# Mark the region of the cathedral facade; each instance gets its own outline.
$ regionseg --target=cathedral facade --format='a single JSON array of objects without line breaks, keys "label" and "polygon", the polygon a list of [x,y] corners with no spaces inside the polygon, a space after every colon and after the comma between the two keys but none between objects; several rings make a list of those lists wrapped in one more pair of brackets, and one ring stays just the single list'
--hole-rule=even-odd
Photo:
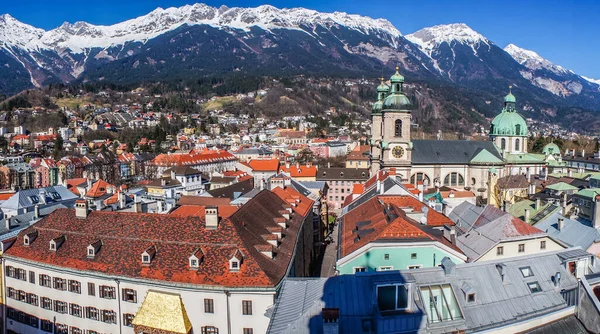
[{"label": "cathedral facade", "polygon": [[527,145],[529,133],[525,120],[516,112],[516,99],[511,92],[504,99],[504,107],[501,112],[492,122],[489,134],[491,140],[485,141],[453,140],[411,140],[411,102],[404,93],[404,78],[397,70],[387,84],[383,79],[377,89],[378,99],[372,106],[372,125],[370,142],[371,150],[371,175],[384,168],[394,168],[403,181],[415,184],[422,182],[428,187],[443,186],[470,190],[486,199],[491,178],[521,174],[529,176],[546,173],[547,155],[528,153]]}]

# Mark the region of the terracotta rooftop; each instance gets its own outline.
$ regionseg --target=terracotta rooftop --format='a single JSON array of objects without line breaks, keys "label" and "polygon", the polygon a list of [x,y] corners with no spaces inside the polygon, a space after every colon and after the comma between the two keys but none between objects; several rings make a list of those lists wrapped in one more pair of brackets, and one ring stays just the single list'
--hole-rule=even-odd
[{"label": "terracotta rooftop", "polygon": [[253,171],[270,171],[277,172],[279,168],[279,161],[278,159],[274,159],[264,160],[259,159],[255,160],[250,160],[250,161],[246,163]]},{"label": "terracotta rooftop", "polygon": [[[181,217],[197,217],[204,218],[206,205],[184,205],[179,207],[170,213],[170,215]],[[217,205],[218,213],[219,218],[227,218],[229,217],[238,210],[238,207],[230,205]]]},{"label": "terracotta rooftop", "polygon": [[[292,214],[279,247],[272,249],[276,255],[273,259],[264,255],[258,249],[271,244],[261,236],[270,233],[269,229],[279,227],[272,219],[281,217],[280,212],[287,204],[271,191],[264,190],[249,201],[228,219],[223,219],[216,230],[205,229],[204,219],[192,216],[180,217],[169,215],[92,211],[86,219],[77,218],[73,209],[58,209],[35,224],[20,232],[14,244],[3,255],[7,257],[21,258],[49,265],[85,271],[93,271],[112,275],[190,284],[215,285],[231,287],[274,286],[285,276],[293,254],[298,234],[304,218],[297,214]],[[200,246],[205,254],[198,270],[189,270],[189,258]],[[231,253],[243,256],[243,261],[238,272],[229,271],[229,261]],[[103,241],[102,247],[93,259],[87,257],[86,247],[99,240]],[[156,252],[150,264],[142,265],[141,254],[152,246],[156,247]],[[62,236],[67,237],[56,251],[49,251],[49,241]],[[22,237],[31,232],[38,232],[37,238],[28,246],[24,246]]]},{"label": "terracotta rooftop", "polygon": [[412,208],[416,212],[421,212],[424,206],[428,208],[427,219],[427,226],[433,226],[454,225],[454,222],[447,217],[441,213],[436,211],[417,199],[409,196],[395,195],[389,195],[387,196],[378,196],[384,203],[389,204],[393,204],[401,208]]},{"label": "terracotta rooftop", "polygon": [[176,203],[179,205],[209,206],[214,206],[229,205],[231,201],[229,198],[217,198],[201,196],[193,196],[185,195],[180,197],[179,201]]},{"label": "terracotta rooftop", "polygon": [[94,198],[98,198],[104,196],[108,191],[108,189],[112,187],[112,188],[116,189],[115,185],[110,184],[105,181],[101,179],[92,185],[92,186],[85,196],[87,197]]},{"label": "terracotta rooftop", "polygon": [[438,236],[433,235],[429,226],[422,225],[407,217],[403,210],[392,204],[385,203],[378,198],[375,197],[355,208],[352,215],[345,215],[340,227],[341,231],[340,238],[340,256],[343,257],[372,242],[377,240],[414,241],[418,240],[425,241],[438,241],[456,250],[459,250],[444,239]]}]

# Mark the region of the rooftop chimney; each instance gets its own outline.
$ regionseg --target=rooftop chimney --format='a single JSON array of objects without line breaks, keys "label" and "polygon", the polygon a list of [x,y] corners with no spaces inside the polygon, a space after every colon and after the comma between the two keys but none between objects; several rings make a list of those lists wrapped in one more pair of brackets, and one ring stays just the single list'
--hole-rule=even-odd
[{"label": "rooftop chimney", "polygon": [[498,263],[500,264],[496,264],[496,268],[500,276],[503,283],[505,282],[506,270],[506,265],[502,263]]},{"label": "rooftop chimney", "polygon": [[80,199],[81,200],[76,200],[75,209],[76,217],[82,219],[83,219],[87,218],[88,214],[88,204],[86,200]]},{"label": "rooftop chimney", "polygon": [[123,191],[119,191],[121,192],[118,192],[118,208],[120,209],[124,209],[126,205],[126,201],[124,192]]},{"label": "rooftop chimney", "polygon": [[34,207],[34,219],[36,219],[36,220],[40,218],[39,206],[37,203]]},{"label": "rooftop chimney", "polygon": [[530,211],[529,209],[525,209],[524,216],[524,221],[527,223],[531,222],[530,221]]},{"label": "rooftop chimney", "polygon": [[323,330],[323,334],[339,334],[339,308],[322,308]]},{"label": "rooftop chimney", "polygon": [[218,227],[218,207],[214,206],[215,207],[207,207],[209,206],[205,207],[205,216],[206,228],[209,229],[217,229]]},{"label": "rooftop chimney", "polygon": [[592,222],[594,228],[598,229],[600,226],[600,196],[596,196],[594,203],[593,219]]},{"label": "rooftop chimney", "polygon": [[170,176],[172,180],[175,180],[176,178],[176,173],[174,169],[171,169]]},{"label": "rooftop chimney", "polygon": [[557,226],[557,230],[559,231],[563,231],[564,227],[564,218],[560,217],[559,219],[558,217]]},{"label": "rooftop chimney", "polygon": [[449,257],[444,257],[441,262],[441,266],[443,269],[446,276],[453,274],[454,274],[455,270],[455,266],[456,266]]},{"label": "rooftop chimney", "polygon": [[539,198],[537,198],[535,204],[535,209],[536,211],[540,209],[541,205],[541,199]]}]

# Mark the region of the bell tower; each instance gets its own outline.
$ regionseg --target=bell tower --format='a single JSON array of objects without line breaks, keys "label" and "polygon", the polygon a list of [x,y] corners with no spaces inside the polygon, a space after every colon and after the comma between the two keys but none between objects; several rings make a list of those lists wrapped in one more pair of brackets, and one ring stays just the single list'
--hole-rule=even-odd
[{"label": "bell tower", "polygon": [[[401,174],[404,179],[410,177],[411,156],[412,144],[410,140],[411,122],[411,105],[410,101],[404,94],[403,89],[404,77],[400,75],[396,67],[396,72],[390,79],[389,93],[384,95],[386,95],[381,104],[381,111],[376,110],[379,101],[374,104],[372,121],[373,119],[373,123],[371,132],[372,175],[379,170],[384,168],[395,167],[397,174]],[[378,99],[382,96],[378,94]]]}]

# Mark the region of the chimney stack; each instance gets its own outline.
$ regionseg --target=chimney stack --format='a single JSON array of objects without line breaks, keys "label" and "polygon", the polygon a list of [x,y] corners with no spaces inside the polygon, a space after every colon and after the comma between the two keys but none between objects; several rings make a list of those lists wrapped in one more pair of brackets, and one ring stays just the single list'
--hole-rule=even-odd
[{"label": "chimney stack", "polygon": [[597,229],[600,228],[600,196],[596,196],[595,199],[594,204],[593,219],[592,221],[593,227]]},{"label": "chimney stack", "polygon": [[530,211],[529,209],[525,209],[524,216],[524,218],[525,222],[529,224],[530,220]]},{"label": "chimney stack", "polygon": [[39,206],[37,203],[34,207],[34,219],[36,219],[36,220],[40,218]]},{"label": "chimney stack", "polygon": [[219,220],[218,215],[218,207],[215,206],[211,207],[207,207],[209,206],[205,207],[205,216],[206,228],[209,229],[217,229]]},{"label": "chimney stack", "polygon": [[77,218],[83,219],[87,218],[88,214],[88,204],[86,200],[81,199],[77,200],[76,199],[75,209]]},{"label": "chimney stack", "polygon": [[322,308],[323,330],[323,334],[339,334],[339,308]]},{"label": "chimney stack", "polygon": [[124,209],[126,205],[126,200],[125,195],[123,191],[119,191],[118,194],[118,208],[120,209]]},{"label": "chimney stack", "polygon": [[536,211],[540,209],[541,207],[541,199],[539,198],[537,198],[535,204],[535,209]]},{"label": "chimney stack", "polygon": [[449,257],[444,257],[441,262],[441,266],[443,269],[446,276],[453,274],[454,274],[455,270],[455,266],[456,266],[453,262]]},{"label": "chimney stack", "polygon": [[564,227],[564,218],[560,217],[561,218],[558,218],[557,226],[557,230],[559,231],[563,231]]}]

